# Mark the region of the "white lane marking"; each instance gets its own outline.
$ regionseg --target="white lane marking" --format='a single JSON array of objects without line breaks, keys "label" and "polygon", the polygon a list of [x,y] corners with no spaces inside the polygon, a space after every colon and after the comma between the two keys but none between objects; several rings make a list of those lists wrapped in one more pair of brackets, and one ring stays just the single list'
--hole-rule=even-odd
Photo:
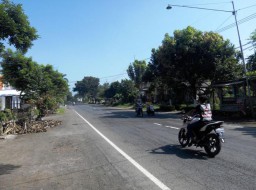
[{"label": "white lane marking", "polygon": [[175,129],[179,130],[179,128],[171,126],[166,126],[164,127]]},{"label": "white lane marking", "polygon": [[96,132],[105,140],[115,149],[131,163],[147,177],[153,182],[162,190],[172,190],[164,184],[158,179],[154,176],[148,171],[140,165],[132,158],[117,146],[105,136],[89,122],[84,118],[77,112],[74,110],[77,115],[82,119]]},{"label": "white lane marking", "polygon": [[[179,130],[179,128],[171,126],[165,126],[163,127],[175,129]],[[159,126],[163,126],[163,125],[158,123],[154,123],[154,124]]]}]

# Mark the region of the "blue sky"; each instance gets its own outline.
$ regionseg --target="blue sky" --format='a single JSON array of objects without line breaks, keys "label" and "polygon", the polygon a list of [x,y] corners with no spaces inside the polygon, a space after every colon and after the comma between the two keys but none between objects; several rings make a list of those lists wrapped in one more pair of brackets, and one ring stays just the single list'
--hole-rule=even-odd
[{"label": "blue sky", "polygon": [[[53,65],[55,69],[67,75],[72,89],[76,80],[82,80],[84,76],[92,76],[100,78],[101,83],[114,81],[127,78],[126,69],[135,59],[142,60],[150,57],[152,48],[156,48],[160,45],[166,33],[172,35],[175,30],[183,29],[190,25],[201,31],[215,31],[234,22],[234,17],[231,13],[208,11],[194,9],[174,7],[170,10],[166,10],[167,4],[186,5],[217,9],[232,10],[232,6],[231,1],[217,0],[168,0],[92,0],[46,0],[40,1],[32,0],[13,0],[13,2],[22,4],[25,13],[28,17],[31,25],[37,29],[40,38],[34,42],[34,46],[30,49],[26,55],[33,58],[33,60],[41,64],[49,64]],[[250,15],[256,14],[256,4],[255,0],[234,0],[235,6],[238,11],[238,21]],[[256,28],[256,18],[239,25],[241,36],[242,44],[245,44],[250,35]],[[237,47],[239,46],[237,32],[235,27],[220,33],[225,39],[229,39]],[[245,55],[249,55],[252,51],[245,50]]]}]

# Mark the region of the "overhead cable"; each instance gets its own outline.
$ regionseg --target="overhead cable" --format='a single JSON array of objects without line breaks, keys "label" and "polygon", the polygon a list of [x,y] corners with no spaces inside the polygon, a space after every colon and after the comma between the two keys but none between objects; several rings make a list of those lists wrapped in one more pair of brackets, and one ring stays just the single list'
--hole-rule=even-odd
[{"label": "overhead cable", "polygon": [[[256,13],[255,13],[253,14],[252,14],[242,19],[237,22],[238,25],[249,21],[255,18],[256,18]],[[220,33],[229,29],[236,26],[236,23],[232,23],[232,24],[226,26],[222,28],[215,31],[215,32]]]}]

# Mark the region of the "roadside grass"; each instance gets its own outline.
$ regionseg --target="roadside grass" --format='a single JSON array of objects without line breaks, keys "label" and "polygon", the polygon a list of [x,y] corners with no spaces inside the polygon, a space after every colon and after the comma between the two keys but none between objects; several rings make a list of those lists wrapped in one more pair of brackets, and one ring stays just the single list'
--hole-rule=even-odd
[{"label": "roadside grass", "polygon": [[65,108],[61,107],[57,109],[56,112],[58,114],[64,114],[65,112]]},{"label": "roadside grass", "polygon": [[134,108],[134,104],[129,103],[126,103],[122,104],[115,104],[112,106],[119,108],[130,109]]}]

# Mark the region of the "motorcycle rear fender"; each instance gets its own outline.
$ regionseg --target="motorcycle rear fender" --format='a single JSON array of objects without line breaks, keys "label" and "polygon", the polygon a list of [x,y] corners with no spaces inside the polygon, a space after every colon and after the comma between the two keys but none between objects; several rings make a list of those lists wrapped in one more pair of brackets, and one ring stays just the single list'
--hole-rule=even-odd
[{"label": "motorcycle rear fender", "polygon": [[221,128],[221,125],[225,122],[221,121],[214,121],[216,122],[211,122],[207,124],[200,129],[200,131],[204,131],[209,130],[210,131],[214,130],[218,128]]}]

